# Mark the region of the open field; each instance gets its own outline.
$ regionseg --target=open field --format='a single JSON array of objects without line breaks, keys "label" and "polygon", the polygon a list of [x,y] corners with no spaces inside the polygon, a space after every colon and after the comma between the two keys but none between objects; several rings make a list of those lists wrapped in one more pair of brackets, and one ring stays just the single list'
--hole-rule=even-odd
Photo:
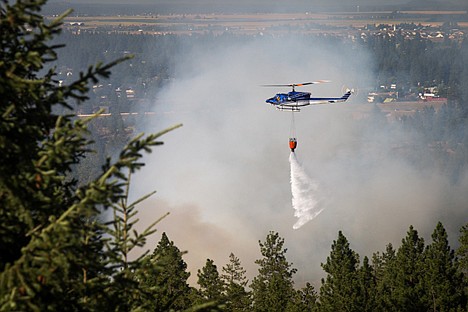
[{"label": "open field", "polygon": [[[81,23],[81,27],[87,29],[106,27],[136,27],[145,32],[154,31],[180,34],[189,32],[228,31],[243,33],[261,32],[267,30],[271,32],[280,32],[286,28],[306,32],[321,29],[325,26],[329,28],[361,28],[367,25],[412,23],[435,27],[440,26],[447,20],[457,20],[457,17],[466,16],[466,11],[418,11],[384,12],[369,12],[301,13],[275,13],[253,14],[182,14],[160,15],[112,16],[83,16],[66,18],[66,23]],[[468,29],[468,21],[461,21],[457,24],[463,29]]]}]

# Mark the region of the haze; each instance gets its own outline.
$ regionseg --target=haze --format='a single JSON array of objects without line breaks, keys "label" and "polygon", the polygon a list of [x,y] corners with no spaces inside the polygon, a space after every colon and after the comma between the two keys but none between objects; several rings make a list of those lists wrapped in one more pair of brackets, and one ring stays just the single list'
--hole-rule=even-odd
[{"label": "haze", "polygon": [[[378,120],[359,118],[359,112],[365,102],[366,89],[374,84],[372,55],[366,51],[339,44],[325,45],[316,40],[291,33],[287,38],[274,38],[259,35],[248,43],[228,42],[221,46],[199,46],[192,50],[177,52],[176,78],[162,90],[156,90],[153,108],[157,116],[145,132],[157,132],[174,124],[183,123],[183,127],[163,136],[165,144],[143,159],[147,165],[132,179],[132,197],[137,198],[156,189],[158,194],[140,204],[140,230],[169,211],[169,216],[158,225],[158,231],[148,242],[146,248],[154,249],[163,231],[182,250],[189,251],[184,257],[192,274],[190,281],[195,284],[197,270],[203,267],[207,258],[213,259],[219,269],[228,262],[230,252],[239,257],[250,279],[258,273],[254,260],[260,258],[258,240],[264,240],[269,231],[277,231],[285,240],[288,260],[299,270],[295,277],[298,287],[309,281],[318,289],[323,274],[320,263],[325,262],[340,229],[361,257],[383,250],[389,242],[398,247],[409,226],[413,225],[428,242],[438,221],[442,221],[448,232],[453,248],[460,228],[466,221],[466,204],[468,200],[468,173],[462,172],[460,182],[455,185],[429,167],[421,171],[399,158],[393,149],[407,139],[407,133],[397,127],[388,127]],[[319,96],[341,96],[346,86],[358,90],[347,103],[307,107],[295,114],[298,145],[296,157],[308,174],[319,186],[323,210],[316,218],[296,230],[291,195],[288,139],[290,135],[291,113],[278,111],[265,103],[265,99],[288,89],[261,88],[265,84],[300,83],[320,79],[332,80],[330,84],[316,85],[303,89]],[[64,7],[77,6],[75,12],[101,4],[100,13],[117,7],[124,12],[137,5],[167,12],[233,11],[272,12],[355,9],[358,5],[365,8],[398,10],[410,6],[425,9],[429,6],[466,7],[466,0],[454,0],[449,2],[421,1],[309,1],[209,1],[124,1],[102,0],[90,4],[90,0],[76,0],[65,2],[51,1],[50,5],[59,5],[59,13]],[[145,51],[156,56],[158,51]]]},{"label": "haze", "polygon": [[264,84],[291,83],[327,79],[333,83],[313,86],[307,89],[317,95],[340,96],[345,86],[360,89],[369,86],[374,78],[370,66],[373,58],[365,50],[352,50],[342,45],[323,45],[313,40],[292,35],[287,39],[264,38],[260,36],[246,44],[229,44],[213,47],[200,46],[192,51],[179,51],[178,79],[160,92],[153,106],[159,117],[146,132],[155,132],[176,123],[183,123],[184,127],[164,136],[164,145],[145,158],[147,165],[133,180],[133,190],[135,198],[156,189],[155,197],[141,204],[141,225],[147,224],[168,211],[172,213],[158,225],[159,231],[147,245],[151,250],[159,240],[164,230],[180,249],[189,251],[184,257],[192,273],[191,282],[208,257],[220,268],[226,264],[231,251],[240,258],[251,279],[258,272],[254,260],[260,258],[258,240],[264,240],[269,231],[278,231],[285,240],[288,258],[299,271],[295,278],[299,286],[308,280],[319,286],[319,279],[323,274],[320,265],[329,254],[332,242],[340,229],[351,242],[351,247],[363,257],[377,251],[383,251],[389,242],[398,247],[409,226],[413,225],[428,242],[438,220],[442,221],[453,241],[466,219],[468,176],[464,174],[461,182],[456,186],[429,169],[422,173],[397,157],[391,148],[406,138],[404,133],[376,122],[360,120],[354,115],[361,100],[357,94],[348,102],[341,104],[310,106],[295,115],[298,141],[297,158],[312,179],[318,183],[325,199],[323,213],[296,231],[292,228],[296,221],[291,202],[290,171],[288,159],[290,152],[288,145],[291,113],[278,111],[264,102],[278,90],[259,87]]}]

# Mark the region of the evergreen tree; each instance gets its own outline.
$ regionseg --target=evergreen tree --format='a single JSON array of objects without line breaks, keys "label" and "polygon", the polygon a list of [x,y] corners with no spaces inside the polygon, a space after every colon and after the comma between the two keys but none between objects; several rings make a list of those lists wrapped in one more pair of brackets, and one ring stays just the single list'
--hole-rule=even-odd
[{"label": "evergreen tree", "polygon": [[302,289],[296,290],[293,298],[288,305],[286,311],[289,312],[302,312],[307,311],[311,312],[318,311],[318,306],[317,304],[318,296],[314,288],[310,283],[306,283],[306,285]]},{"label": "evergreen tree", "polygon": [[449,246],[447,234],[443,225],[439,221],[432,235],[433,242],[427,246],[425,251],[424,276],[424,284],[426,299],[428,304],[427,308],[433,311],[455,311],[459,308],[464,307],[462,300],[462,277],[458,271],[455,261],[454,251]]},{"label": "evergreen tree", "polygon": [[[130,235],[133,223],[130,221],[134,204],[126,205],[129,181],[127,175],[144,166],[139,161],[141,153],[160,143],[158,137],[168,131],[130,141],[114,161],[106,160],[98,177],[79,187],[69,175],[73,166],[81,161],[89,148],[87,125],[90,119],[76,119],[70,115],[60,116],[53,113],[62,107],[70,111],[72,101],[79,103],[87,99],[88,83],[110,76],[109,69],[122,60],[105,65],[92,66],[75,81],[68,85],[60,85],[54,78],[56,69],[44,70],[45,64],[56,59],[56,47],[46,42],[59,33],[64,15],[46,25],[40,12],[45,0],[13,1],[2,0],[0,4],[0,140],[0,216],[2,223],[0,230],[0,310],[26,311],[67,310],[81,311],[128,310],[130,303],[126,301],[142,292],[131,276],[141,267],[139,261],[128,261],[126,256],[133,247],[144,245],[145,237],[153,231],[151,227],[139,234]],[[100,221],[101,210],[114,210],[116,217],[108,222]],[[128,220],[121,219],[121,213],[127,214]]]},{"label": "evergreen tree", "polygon": [[[99,265],[106,268],[105,274],[98,275],[96,278],[101,280],[106,299],[95,298],[92,295],[84,299],[95,309],[104,310],[128,311],[134,308],[141,309],[148,305],[152,296],[134,276],[141,275],[141,271],[145,269],[143,265],[143,259],[147,252],[133,260],[129,260],[129,254],[137,247],[144,247],[147,237],[156,231],[154,227],[164,216],[154,222],[140,233],[133,229],[138,221],[136,217],[138,212],[136,209],[137,204],[153,195],[155,192],[150,193],[143,197],[132,203],[128,202],[130,179],[130,174],[125,184],[126,188],[124,194],[117,203],[112,204],[114,216],[107,224],[102,231],[106,234],[106,243],[102,251],[104,256],[99,263]],[[156,262],[155,266],[163,266],[166,264]],[[114,305],[109,305],[110,301]]]},{"label": "evergreen tree", "polygon": [[468,276],[468,224],[465,224],[460,230],[460,234],[459,241],[460,245],[457,251],[457,255],[459,259],[459,264],[460,270],[464,275],[466,280]]},{"label": "evergreen tree", "polygon": [[225,286],[218,272],[217,267],[212,259],[207,259],[205,266],[201,270],[199,269],[197,274],[198,278],[197,284],[199,285],[199,295],[203,301],[213,302],[217,304],[221,304],[225,301],[224,294],[224,290]]},{"label": "evergreen tree", "polygon": [[358,271],[359,298],[361,306],[361,311],[375,311],[377,306],[376,297],[376,280],[374,275],[374,271],[372,267],[369,263],[369,259],[366,257],[364,257],[362,266]]},{"label": "evergreen tree", "polygon": [[463,275],[464,293],[464,297],[466,306],[465,309],[468,310],[468,302],[466,302],[468,297],[468,223],[460,229],[460,234],[459,241],[460,245],[457,251],[457,255],[459,259],[459,272]]},{"label": "evergreen tree", "polygon": [[192,290],[187,281],[190,275],[187,271],[187,265],[182,258],[183,253],[174,245],[173,241],[170,241],[165,233],[163,233],[159,242],[152,254],[144,258],[143,269],[137,273],[137,280],[143,285],[147,292],[151,293],[152,300],[145,308],[152,311],[184,310],[191,306],[190,297]]},{"label": "evergreen tree", "polygon": [[[66,106],[65,99],[77,93],[78,86],[67,88],[58,88],[53,81],[54,72],[50,71],[41,76],[37,73],[42,70],[47,60],[56,58],[55,48],[47,45],[47,41],[59,33],[61,18],[47,25],[37,13],[43,4],[38,1],[27,3],[19,2],[11,6],[3,0],[0,7],[0,33],[1,39],[0,60],[0,84],[1,100],[0,113],[1,156],[0,169],[1,205],[0,216],[2,223],[0,234],[2,241],[0,245],[0,270],[21,256],[21,250],[31,239],[31,235],[26,235],[37,227],[47,223],[50,216],[58,217],[71,202],[72,184],[64,185],[63,180],[45,173],[46,166],[52,167],[62,178],[71,164],[76,163],[87,141],[81,135],[85,125],[77,125],[75,131],[81,136],[75,135],[74,142],[81,149],[74,149],[66,145],[68,141],[61,144],[69,150],[59,150],[55,156],[49,145],[47,149],[51,155],[44,153],[46,146],[40,144],[46,140],[50,145],[57,144],[54,136],[49,136],[56,125],[64,128],[68,120],[60,119],[52,113],[52,106]],[[44,199],[52,197],[54,191],[59,194],[53,202],[45,204]],[[92,76],[88,76],[79,84],[80,88]],[[71,141],[73,133],[66,133]],[[64,129],[59,136],[65,136]],[[39,153],[44,155],[42,160]]]},{"label": "evergreen tree", "polygon": [[360,294],[359,292],[360,288],[358,282],[358,274],[359,256],[349,247],[349,243],[341,231],[339,231],[337,240],[333,242],[330,255],[327,259],[326,263],[322,263],[322,267],[327,274],[326,278],[322,279],[322,283],[320,291],[320,311],[362,311],[363,306],[359,299]]},{"label": "evergreen tree", "polygon": [[253,299],[253,311],[284,311],[293,298],[295,294],[292,277],[298,271],[294,268],[291,268],[292,264],[287,261],[286,256],[287,248],[283,249],[284,241],[278,233],[270,232],[267,236],[265,242],[259,241],[260,249],[263,258],[254,262],[260,266],[258,275],[253,280],[251,284]]},{"label": "evergreen tree", "polygon": [[385,251],[381,256],[379,253],[375,253],[372,260],[372,264],[374,271],[373,275],[375,279],[376,287],[376,309],[383,311],[397,311],[393,302],[394,282],[394,273],[395,269],[396,252],[392,244],[388,244]]},{"label": "evergreen tree", "polygon": [[229,257],[229,263],[225,265],[222,269],[222,273],[221,277],[223,281],[226,286],[226,311],[231,311],[235,312],[240,311],[250,311],[251,307],[251,302],[250,293],[246,289],[248,281],[245,275],[247,273],[243,268],[239,259],[232,252]]},{"label": "evergreen tree", "polygon": [[402,244],[396,254],[395,265],[392,269],[392,278],[388,281],[392,288],[391,298],[395,308],[399,311],[421,311],[426,310],[426,303],[424,302],[425,294],[423,290],[424,262],[424,240],[420,238],[416,230],[411,225],[406,236],[402,241]]}]

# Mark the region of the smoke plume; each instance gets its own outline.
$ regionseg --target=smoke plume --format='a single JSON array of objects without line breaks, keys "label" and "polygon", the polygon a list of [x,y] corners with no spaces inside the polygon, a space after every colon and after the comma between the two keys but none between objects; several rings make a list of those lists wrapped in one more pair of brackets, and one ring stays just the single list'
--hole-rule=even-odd
[{"label": "smoke plume", "polygon": [[[462,173],[459,185],[451,185],[446,178],[428,168],[421,170],[401,157],[402,147],[411,146],[407,131],[385,127],[385,116],[373,117],[374,105],[366,102],[366,89],[375,79],[372,74],[372,56],[364,49],[338,43],[323,44],[320,40],[289,35],[281,38],[262,36],[246,41],[236,37],[222,36],[216,41],[192,40],[193,47],[179,50],[175,79],[159,92],[154,102],[153,115],[147,119],[145,133],[153,133],[180,122],[185,126],[163,136],[164,144],[144,159],[146,165],[142,171],[134,176],[132,186],[133,196],[137,197],[157,189],[156,200],[141,203],[141,227],[168,211],[170,215],[158,225],[179,248],[189,252],[184,256],[193,278],[208,258],[213,259],[219,268],[226,264],[231,251],[239,257],[250,279],[258,273],[255,261],[261,257],[258,243],[273,229],[285,239],[289,259],[298,270],[296,280],[298,287],[307,281],[319,283],[324,274],[320,266],[330,253],[330,247],[339,230],[343,231],[354,250],[363,257],[384,249],[387,243],[398,245],[411,224],[428,240],[439,219],[444,224],[452,241],[456,241],[460,226],[466,223],[466,204],[468,200],[468,176]],[[288,92],[288,88],[264,88],[260,85],[308,82],[327,78],[331,83],[300,88],[317,96],[342,96],[342,85],[362,90],[344,103],[304,107],[296,116],[296,129],[300,147],[301,162],[313,178],[309,186],[295,189],[290,183],[290,165],[286,159],[291,152],[288,144],[290,115],[276,110],[264,101],[278,92]],[[291,188],[295,194],[310,188],[309,205],[299,203],[301,196],[295,196],[296,218],[291,207]],[[153,250],[161,236],[155,235],[146,247]],[[300,223],[322,209],[319,217],[304,225]],[[309,181],[297,175],[297,182]],[[290,159],[297,170],[296,159]]]}]

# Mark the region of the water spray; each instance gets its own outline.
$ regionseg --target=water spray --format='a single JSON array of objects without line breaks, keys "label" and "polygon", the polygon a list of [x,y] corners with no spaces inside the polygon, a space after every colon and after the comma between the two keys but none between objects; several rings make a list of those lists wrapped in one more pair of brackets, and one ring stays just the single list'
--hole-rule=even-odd
[{"label": "water spray", "polygon": [[291,181],[292,205],[295,211],[294,216],[298,218],[297,222],[294,224],[293,229],[299,229],[299,228],[319,215],[323,210],[321,203],[322,201],[319,192],[319,187],[318,183],[314,181],[307,175],[302,167],[298,162],[295,153],[291,151],[289,160],[291,168]]}]

